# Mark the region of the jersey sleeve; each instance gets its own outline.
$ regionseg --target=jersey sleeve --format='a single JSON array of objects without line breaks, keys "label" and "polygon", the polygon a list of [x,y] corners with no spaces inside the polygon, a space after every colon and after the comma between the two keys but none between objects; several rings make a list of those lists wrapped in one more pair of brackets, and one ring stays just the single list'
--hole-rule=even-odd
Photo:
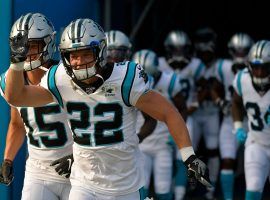
[{"label": "jersey sleeve", "polygon": [[182,90],[181,81],[181,77],[178,75],[174,73],[172,76],[169,86],[169,94],[170,98],[172,98]]},{"label": "jersey sleeve", "polygon": [[48,90],[52,94],[54,101],[60,105],[63,109],[63,101],[60,93],[57,87],[56,82],[56,78],[55,78],[57,70],[59,65],[55,65],[51,67],[43,77],[41,81],[40,86],[41,86]]},{"label": "jersey sleeve", "polygon": [[5,72],[1,74],[0,77],[0,89],[1,87],[0,92],[1,96],[4,96],[6,85],[6,73],[8,72]]},{"label": "jersey sleeve", "polygon": [[224,72],[223,68],[224,69],[223,65],[224,61],[223,59],[220,59],[218,62],[216,70],[216,76],[217,80],[223,84],[224,84]]},{"label": "jersey sleeve", "polygon": [[240,70],[242,71],[239,71],[236,75],[234,79],[233,84],[234,89],[239,96],[242,96],[242,84],[241,80],[244,72],[244,70]]},{"label": "jersey sleeve", "polygon": [[198,60],[198,64],[197,64],[195,69],[193,71],[193,77],[195,81],[202,77],[205,72],[205,66],[201,60],[197,59]]},{"label": "jersey sleeve", "polygon": [[121,92],[122,90],[122,97],[125,104],[126,105],[130,107],[131,106],[135,106],[137,101],[141,95],[145,93],[150,90],[150,82],[147,75],[139,64],[132,62],[127,63],[127,68],[126,73],[124,79],[122,83]]}]

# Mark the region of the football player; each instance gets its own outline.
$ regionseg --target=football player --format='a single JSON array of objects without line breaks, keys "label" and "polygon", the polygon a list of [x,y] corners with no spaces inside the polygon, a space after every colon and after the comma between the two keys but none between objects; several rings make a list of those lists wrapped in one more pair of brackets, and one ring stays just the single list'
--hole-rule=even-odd
[{"label": "football player", "polygon": [[253,39],[246,33],[239,32],[234,34],[229,41],[228,44],[229,53],[232,58],[233,62],[232,69],[235,75],[238,71],[239,70],[243,69],[248,66],[247,61],[247,56],[251,47],[254,43]]},{"label": "football player", "polygon": [[149,83],[146,75],[140,66],[133,62],[129,62],[110,64],[106,63],[106,36],[101,27],[91,19],[78,19],[71,22],[63,31],[59,48],[61,53],[62,63],[51,68],[43,79],[40,86],[24,86],[23,81],[23,65],[25,61],[25,46],[21,39],[14,41],[20,47],[12,50],[11,63],[7,76],[7,81],[5,97],[10,104],[17,106],[41,106],[48,103],[57,102],[67,113],[68,121],[74,137],[73,153],[74,161],[71,172],[71,184],[70,199],[126,199],[141,199],[140,191],[144,184],[143,171],[138,147],[139,139],[135,132],[136,118],[136,112],[135,107],[155,118],[166,123],[180,150],[183,159],[191,175],[206,185],[211,186],[208,179],[208,170],[206,166],[194,153],[185,124],[181,116],[172,105],[167,102],[165,98],[153,91],[149,90]]},{"label": "football player", "polygon": [[[246,193],[245,200],[258,200],[262,198],[262,194],[265,182],[269,174],[270,167],[269,156],[270,148],[269,150],[270,142],[270,104],[269,106],[270,98],[270,42],[263,40],[254,44],[248,54],[248,67],[237,74],[234,80],[234,93],[232,107],[232,113],[236,137],[238,141],[245,144],[245,154],[244,161],[246,185]],[[247,113],[249,130],[248,135],[243,126],[243,121],[245,113]]]},{"label": "football player", "polygon": [[105,33],[107,38],[107,62],[117,63],[129,60],[131,55],[131,49],[132,45],[129,39],[126,35],[126,34],[118,30],[112,30],[110,31]]},{"label": "football player", "polygon": [[[219,150],[218,148],[220,123],[219,108],[215,103],[212,96],[212,90],[219,91],[224,95],[223,88],[222,84],[217,80],[216,73],[217,69],[221,66],[223,68],[230,67],[232,63],[227,61],[229,60],[218,59],[216,54],[217,42],[217,35],[213,29],[207,27],[205,28],[199,29],[195,32],[194,41],[196,56],[200,58],[205,66],[204,76],[197,81],[197,96],[200,107],[195,111],[193,116],[194,122],[194,136],[192,141],[193,145],[197,146],[201,136],[203,134],[208,157],[208,164],[210,171],[210,179],[213,185],[215,185],[219,174]],[[214,188],[211,188],[206,194],[206,199],[214,199]]]},{"label": "football player", "polygon": [[[194,136],[193,129],[193,118],[192,113],[197,109],[199,105],[196,96],[196,91],[195,84],[198,79],[203,76],[205,66],[200,59],[194,57],[193,53],[193,49],[191,41],[188,35],[184,31],[176,30],[170,32],[166,38],[164,44],[166,51],[166,57],[159,57],[160,65],[160,69],[168,71],[173,71],[176,73],[181,75],[180,81],[182,89],[182,94],[185,96],[187,104],[187,114],[188,114],[186,122],[190,135],[192,141]],[[181,156],[177,150],[176,161],[175,191],[175,200],[180,200],[184,198],[186,191],[186,169],[183,162],[181,160]]]},{"label": "football player", "polygon": [[[157,126],[154,131],[154,133],[149,136],[140,144],[140,148],[144,154],[145,167],[146,173],[146,183],[145,187],[148,192],[152,172],[153,170],[156,199],[172,199],[171,187],[172,181],[172,166],[173,162],[172,157],[172,146],[168,144],[169,135],[169,131],[166,126],[165,122],[158,122]],[[159,67],[157,55],[153,51],[149,50],[141,50],[136,52],[133,56],[133,60],[141,65],[147,74],[151,75],[151,78],[153,78],[153,90],[154,90],[160,93],[177,107],[182,116],[186,115],[185,110],[186,112],[185,100],[181,92],[180,77],[172,72],[162,72],[157,68]]]},{"label": "football player", "polygon": [[[122,32],[118,30],[112,30],[108,32],[104,32],[107,38],[107,62],[110,63],[118,63],[128,61],[131,55],[131,49],[132,45],[128,37]],[[140,144],[143,140],[145,138],[152,133],[156,126],[157,122],[157,121],[145,113],[141,112],[138,109],[137,116],[137,122],[136,129]]]},{"label": "football player", "polygon": [[[223,117],[220,130],[219,141],[219,146],[221,158],[222,159],[220,177],[221,187],[223,194],[224,199],[228,200],[233,199],[234,177],[234,169],[236,156],[237,146],[236,136],[232,134],[233,126],[233,121],[231,115],[231,103],[233,92],[233,80],[236,73],[247,66],[247,56],[248,52],[251,47],[253,42],[251,38],[247,34],[243,33],[237,33],[233,35],[228,44],[229,52],[232,57],[232,62],[233,62],[230,66],[220,65],[218,66],[216,78],[217,78],[223,86],[226,94],[222,96],[218,91],[212,91],[213,100],[220,108],[223,114]],[[231,61],[225,61],[228,63]]]},{"label": "football player", "polygon": [[[55,103],[51,103],[40,107],[25,107],[22,105],[15,107],[11,107],[11,118],[7,135],[6,146],[4,158],[0,172],[0,182],[9,185],[13,179],[13,161],[18,151],[22,145],[26,135],[29,156],[26,163],[26,167],[24,183],[22,194],[22,199],[26,200],[35,199],[68,199],[71,186],[70,184],[69,177],[73,160],[72,153],[72,146],[73,142],[72,135],[67,123],[65,114],[61,109],[59,105]],[[52,23],[43,15],[39,13],[27,13],[19,18],[14,24],[11,30],[10,37],[11,52],[22,44],[17,42],[21,39],[27,49],[25,52],[25,61],[22,67],[22,74],[21,79],[22,83],[34,87],[39,84],[46,71],[55,64],[52,58],[55,48],[55,32]],[[2,94],[6,94],[5,74],[1,74],[1,90]]]}]

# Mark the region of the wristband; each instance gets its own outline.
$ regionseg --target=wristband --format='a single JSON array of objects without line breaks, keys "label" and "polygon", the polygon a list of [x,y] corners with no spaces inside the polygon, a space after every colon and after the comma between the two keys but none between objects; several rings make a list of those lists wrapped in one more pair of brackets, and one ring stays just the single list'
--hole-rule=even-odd
[{"label": "wristband", "polygon": [[13,161],[9,159],[4,159],[4,163],[5,162],[10,165],[14,164],[13,163]]},{"label": "wristband", "polygon": [[239,128],[243,128],[243,122],[239,121],[235,121],[234,124],[234,129],[237,130]]},{"label": "wristband", "polygon": [[185,162],[191,155],[195,155],[195,153],[192,146],[188,146],[190,147],[186,147],[182,148],[179,150],[182,158],[182,161]]},{"label": "wristband", "polygon": [[24,62],[20,62],[18,63],[11,63],[10,68],[16,71],[23,71],[24,69]]}]

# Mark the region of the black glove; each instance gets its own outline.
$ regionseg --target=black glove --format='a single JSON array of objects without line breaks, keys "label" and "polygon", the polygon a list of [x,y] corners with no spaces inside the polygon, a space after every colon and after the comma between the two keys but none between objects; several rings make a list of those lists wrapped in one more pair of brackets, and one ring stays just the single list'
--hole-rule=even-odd
[{"label": "black glove", "polygon": [[56,160],[51,163],[50,166],[53,166],[58,165],[55,168],[55,170],[58,174],[67,177],[65,178],[69,178],[70,177],[71,169],[72,165],[74,161],[73,156],[73,154],[66,156]]},{"label": "black glove", "polygon": [[203,162],[198,158],[194,155],[191,155],[184,163],[186,166],[188,170],[188,173],[189,183],[190,181],[193,186],[198,181],[207,187],[212,187],[209,177],[209,171],[205,163]]},{"label": "black glove", "polygon": [[4,184],[8,186],[12,182],[14,178],[13,171],[12,161],[7,159],[6,158],[2,164],[1,163],[0,170],[0,183]]},{"label": "black glove", "polygon": [[216,103],[220,108],[221,110],[224,115],[229,115],[231,111],[231,103],[229,101],[225,100],[218,99],[217,101],[216,99]]},{"label": "black glove", "polygon": [[27,24],[24,30],[25,30],[22,34],[22,31],[21,31],[15,36],[11,38],[10,39],[10,46],[11,54],[10,59],[11,63],[17,63],[22,62],[26,60],[29,47],[28,44],[28,26]]}]

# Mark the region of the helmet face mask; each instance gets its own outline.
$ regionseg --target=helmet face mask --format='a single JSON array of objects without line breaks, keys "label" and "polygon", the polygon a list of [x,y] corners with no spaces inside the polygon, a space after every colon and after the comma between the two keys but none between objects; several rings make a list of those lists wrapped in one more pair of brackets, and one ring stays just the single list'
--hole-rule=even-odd
[{"label": "helmet face mask", "polygon": [[107,61],[112,63],[116,62],[114,63],[122,62],[129,59],[129,58],[131,54],[130,49],[122,46],[118,47],[108,47],[107,52]]},{"label": "helmet face mask", "polygon": [[216,50],[217,34],[210,28],[204,28],[197,30],[195,34],[195,40],[194,38],[195,43],[194,44],[197,57],[201,59],[204,64],[208,64],[212,62],[216,57]]},{"label": "helmet face mask", "polygon": [[250,49],[253,44],[254,43],[252,39],[248,34],[244,33],[235,33],[231,38],[228,43],[228,47],[229,53],[231,56],[233,60],[233,64],[232,69],[234,73],[238,73],[236,72],[248,66],[247,59],[248,54]]},{"label": "helmet face mask", "polygon": [[129,59],[131,55],[131,48],[132,46],[129,39],[123,32],[116,30],[112,30],[110,31],[105,33],[107,38],[107,47],[108,45],[107,52],[107,61],[111,63],[115,63],[122,62],[129,60]]},{"label": "helmet face mask", "polygon": [[211,62],[215,59],[216,55],[215,53],[216,49],[216,46],[214,42],[210,41],[206,42],[200,42],[195,44],[196,54],[205,64],[207,64]]},{"label": "helmet face mask", "polygon": [[192,49],[191,42],[188,36],[185,32],[181,31],[171,31],[166,38],[164,44],[166,51],[167,55],[166,56],[167,61],[170,66],[175,69],[180,69],[180,70],[186,67],[189,63],[193,55]]},{"label": "helmet face mask", "polygon": [[252,75],[252,79],[253,83],[255,86],[257,90],[262,91],[266,91],[269,89],[270,85],[270,63],[266,63],[262,64],[250,64],[249,66],[249,70]]},{"label": "helmet face mask", "polygon": [[[77,85],[85,84],[85,80],[89,79],[95,76],[99,77],[98,73],[100,69],[106,65],[106,54],[107,50],[106,43],[106,37],[103,30],[97,23],[92,20],[88,19],[78,19],[71,22],[65,29],[62,34],[61,41],[59,47],[64,66],[65,66],[67,73]],[[73,53],[74,54],[82,52],[87,52],[92,54],[92,60],[85,57],[85,53],[82,53],[81,57],[83,57],[84,63],[76,63],[76,66],[72,66],[71,58]],[[73,69],[78,68],[80,69]]]},{"label": "helmet face mask", "polygon": [[250,47],[248,48],[249,47],[242,48],[238,47],[240,48],[235,49],[237,48],[229,48],[229,52],[233,59],[242,58],[248,57],[247,56],[250,49]]},{"label": "helmet face mask", "polygon": [[45,16],[39,13],[29,13],[22,16],[13,24],[10,34],[10,38],[18,37],[18,34],[28,34],[28,41],[30,49],[32,43],[41,43],[42,49],[38,49],[37,53],[31,53],[33,52],[28,53],[28,58],[24,64],[24,70],[27,71],[33,70],[37,68],[41,67],[47,63],[51,60],[55,51],[55,35],[56,33],[52,24]]},{"label": "helmet face mask", "polygon": [[133,56],[133,61],[140,64],[142,66],[146,73],[154,77],[157,77],[160,72],[158,68],[159,66],[158,58],[156,54],[153,51],[144,49],[144,50],[137,51]]},{"label": "helmet face mask", "polygon": [[[75,79],[78,81],[83,81],[88,79],[96,75],[98,67],[96,67],[97,57],[96,52],[94,49],[88,48],[90,49],[76,50],[65,53],[63,53],[63,57],[65,57],[65,59],[63,59],[63,62],[66,67],[68,74],[72,77],[70,78]],[[78,63],[78,59],[80,60]]]},{"label": "helmet face mask", "polygon": [[242,70],[248,67],[248,63],[241,60],[242,61],[236,62],[235,61],[232,65],[232,70],[235,75],[237,72]]},{"label": "helmet face mask", "polygon": [[267,92],[270,88],[270,41],[262,40],[253,45],[250,51],[249,50],[248,61],[248,69],[251,76],[252,82],[256,90],[263,93]]}]

